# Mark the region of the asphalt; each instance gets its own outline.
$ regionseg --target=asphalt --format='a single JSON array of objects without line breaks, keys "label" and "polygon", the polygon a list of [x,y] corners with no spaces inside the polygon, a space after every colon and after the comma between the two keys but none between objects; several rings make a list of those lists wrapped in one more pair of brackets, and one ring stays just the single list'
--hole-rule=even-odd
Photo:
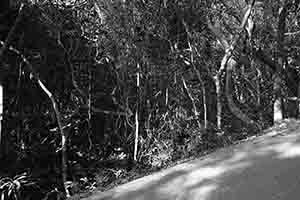
[{"label": "asphalt", "polygon": [[[119,186],[111,190],[104,192],[96,192],[83,200],[287,200],[300,199],[300,124],[295,122],[287,127],[282,127],[276,130],[270,130],[265,135],[251,139],[242,143],[221,149],[210,154],[195,160],[187,162]],[[281,126],[287,126],[286,124]]]}]

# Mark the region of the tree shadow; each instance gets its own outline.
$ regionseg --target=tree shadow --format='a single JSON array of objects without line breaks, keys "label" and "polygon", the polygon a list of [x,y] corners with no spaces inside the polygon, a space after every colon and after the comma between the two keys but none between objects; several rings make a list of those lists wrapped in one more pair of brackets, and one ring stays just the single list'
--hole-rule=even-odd
[{"label": "tree shadow", "polygon": [[200,159],[178,165],[154,174],[115,188],[107,192],[95,194],[85,199],[87,200],[148,200],[198,200],[231,199],[295,199],[300,193],[297,189],[300,185],[300,174],[298,170],[300,166],[300,145],[299,122],[294,126],[280,130],[270,130],[267,134],[242,143],[218,150]]}]

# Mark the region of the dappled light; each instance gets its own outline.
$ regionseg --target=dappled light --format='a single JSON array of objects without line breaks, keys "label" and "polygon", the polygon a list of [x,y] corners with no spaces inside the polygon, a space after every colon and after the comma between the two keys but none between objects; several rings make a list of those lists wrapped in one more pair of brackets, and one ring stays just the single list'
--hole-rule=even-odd
[{"label": "dappled light", "polygon": [[287,146],[281,153],[281,155],[279,155],[279,158],[290,158],[299,157],[300,155],[300,145],[289,145],[291,146]]},{"label": "dappled light", "polygon": [[297,190],[300,186],[300,108],[300,14],[300,0],[261,1],[251,0],[179,1],[169,0],[0,0],[0,200],[75,200],[79,199],[94,200],[177,200],[292,199],[299,195]]},{"label": "dappled light", "polygon": [[[177,198],[179,200],[189,200],[208,199],[210,195],[213,191],[217,189],[217,185],[215,184],[208,184],[210,185],[206,185],[200,188],[197,188],[191,189],[186,193],[183,192],[180,196],[179,194]],[[181,195],[182,197],[182,198],[180,197]]]},{"label": "dappled light", "polygon": [[[178,165],[158,173],[148,176],[118,187],[110,191],[109,199],[116,200],[150,200],[154,199],[161,200],[173,199],[180,200],[203,200],[226,199],[256,199],[288,199],[297,192],[300,182],[300,176],[297,172],[300,166],[300,129],[295,129],[291,126],[292,131],[287,130],[283,133],[280,126],[277,130],[269,130],[269,134],[248,140],[244,142],[226,148],[220,149],[200,159]],[[104,192],[104,199],[99,194],[97,198],[87,198],[96,200],[107,199]],[[279,188],[284,189],[285,192],[278,193],[274,192]]]}]

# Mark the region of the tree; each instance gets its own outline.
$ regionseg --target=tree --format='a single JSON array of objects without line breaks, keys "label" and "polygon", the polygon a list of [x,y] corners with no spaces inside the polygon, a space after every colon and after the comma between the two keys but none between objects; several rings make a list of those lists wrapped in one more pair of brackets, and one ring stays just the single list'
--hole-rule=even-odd
[{"label": "tree", "polygon": [[[81,165],[88,170],[90,162],[103,163],[128,160],[154,166],[161,166],[176,158],[178,153],[187,154],[186,149],[196,152],[220,145],[237,135],[243,138],[245,134],[237,134],[245,131],[252,135],[254,129],[260,129],[269,126],[274,120],[275,112],[278,107],[280,118],[298,115],[298,110],[294,109],[299,99],[298,52],[299,44],[298,15],[299,1],[253,1],[227,0],[205,1],[104,1],[90,0],[83,3],[79,1],[36,1],[23,7],[19,13],[14,13],[7,30],[0,28],[1,45],[0,52],[1,70],[8,68],[9,75],[2,73],[6,100],[4,110],[3,136],[2,141],[16,153],[10,157],[20,169],[30,168],[38,161],[51,156],[54,161],[46,167],[37,165],[39,169],[61,176],[64,183],[81,179],[74,176],[74,165]],[[68,187],[66,183],[64,188],[58,188],[68,194]],[[54,186],[60,185],[56,178]]]}]

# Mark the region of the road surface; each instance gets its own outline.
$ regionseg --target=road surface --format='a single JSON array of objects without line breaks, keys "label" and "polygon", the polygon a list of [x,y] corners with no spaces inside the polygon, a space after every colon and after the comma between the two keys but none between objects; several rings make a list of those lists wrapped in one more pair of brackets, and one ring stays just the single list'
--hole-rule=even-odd
[{"label": "road surface", "polygon": [[298,124],[291,128],[268,132],[267,134],[239,144],[224,148],[196,160],[181,164],[151,175],[136,180],[105,192],[96,192],[83,200],[280,200],[296,200],[300,199],[300,125]]}]

